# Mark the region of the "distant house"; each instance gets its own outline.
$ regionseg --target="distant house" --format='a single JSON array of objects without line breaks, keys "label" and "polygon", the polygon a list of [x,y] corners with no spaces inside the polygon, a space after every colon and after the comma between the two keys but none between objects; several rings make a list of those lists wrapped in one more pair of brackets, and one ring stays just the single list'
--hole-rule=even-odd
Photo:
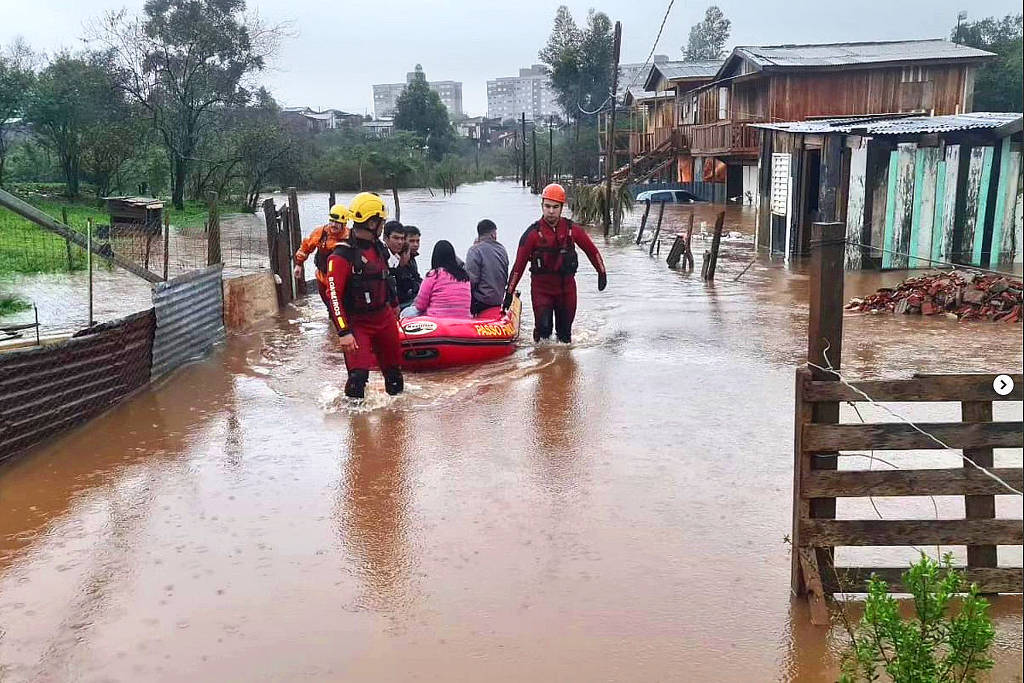
[{"label": "distant house", "polygon": [[361,122],[362,129],[369,135],[379,138],[383,138],[390,137],[394,129],[394,124],[393,119],[382,118]]},{"label": "distant house", "polygon": [[709,83],[681,94],[678,108],[681,149],[678,177],[704,180],[724,186],[720,196],[733,198],[757,195],[756,179],[759,147],[757,133],[749,124],[776,121],[796,121],[824,117],[911,112],[939,115],[972,112],[975,73],[979,64],[992,57],[991,53],[938,39],[926,40],[750,47],[736,47]]},{"label": "distant house", "polygon": [[317,132],[345,127],[358,127],[362,122],[362,116],[334,109],[329,109],[321,111],[316,111],[308,107],[285,107],[282,111],[283,118],[296,127],[311,132]]},{"label": "distant house", "polygon": [[1021,180],[1022,115],[1018,113],[964,113],[938,116],[884,115],[751,124],[761,131],[757,246],[790,257],[808,254],[812,221],[845,222],[847,239],[846,268],[870,267],[888,269],[926,268],[940,261],[1006,270],[1022,262],[1024,185]]},{"label": "distant house", "polygon": [[490,118],[481,116],[463,119],[454,125],[459,135],[466,138],[483,142],[484,143],[489,143],[492,137],[492,132],[501,128],[502,121],[500,117]]}]

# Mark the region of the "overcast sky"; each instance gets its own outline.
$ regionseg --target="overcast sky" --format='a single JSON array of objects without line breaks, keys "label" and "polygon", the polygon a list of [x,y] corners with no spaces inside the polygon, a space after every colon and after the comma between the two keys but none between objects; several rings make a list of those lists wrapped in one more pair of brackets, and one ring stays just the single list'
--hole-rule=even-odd
[{"label": "overcast sky", "polygon": [[[486,113],[486,80],[517,74],[519,69],[537,61],[537,53],[547,40],[558,2],[530,0],[468,2],[455,0],[377,0],[369,2],[306,0],[249,0],[249,7],[270,23],[290,22],[292,35],[285,40],[272,66],[260,79],[282,104],[372,113],[372,83],[401,82],[417,62],[422,64],[429,80],[462,80],[465,111],[472,116]],[[718,4],[733,24],[729,45],[760,45],[947,37],[959,10],[968,8],[968,0],[861,0],[857,2],[820,0],[718,0]],[[140,10],[144,0],[0,0],[0,45],[20,35],[37,50],[52,53],[62,48],[80,49],[87,22],[111,9]],[[622,62],[643,62],[651,48],[668,0],[597,0],[566,3],[581,24],[590,6],[623,23]],[[709,0],[676,0],[656,51],[678,59],[690,26],[702,17]],[[1020,12],[1020,0],[972,0],[969,18]]]}]

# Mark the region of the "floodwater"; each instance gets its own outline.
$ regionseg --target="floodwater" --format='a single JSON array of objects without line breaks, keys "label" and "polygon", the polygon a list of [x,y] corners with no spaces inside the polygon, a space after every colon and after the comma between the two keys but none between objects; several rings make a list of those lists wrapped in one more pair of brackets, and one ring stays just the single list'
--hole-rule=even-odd
[{"label": "floodwater", "polygon": [[[580,310],[572,347],[524,342],[512,358],[489,366],[409,377],[406,395],[387,398],[378,377],[364,406],[352,407],[340,396],[344,366],[318,300],[305,302],[249,333],[232,336],[223,348],[83,428],[0,466],[0,678],[6,681],[121,680],[492,680],[724,681],[833,680],[840,633],[811,627],[804,604],[789,597],[793,373],[806,350],[806,276],[762,257],[736,282],[750,258],[751,210],[734,207],[728,218],[746,238],[726,240],[715,285],[667,269],[624,236],[606,243],[595,234],[609,268],[609,287],[599,294],[592,269],[580,267]],[[913,372],[1022,371],[1020,326],[860,314],[846,316],[843,367],[851,377],[906,377]],[[424,229],[424,271],[433,241],[444,236],[464,252],[478,218],[491,217],[509,247],[536,213],[537,199],[509,183],[462,187],[453,198],[404,193],[402,219]],[[994,680],[1021,680],[1021,598],[1002,597],[992,607],[998,631]],[[931,501],[878,500],[881,515],[935,516]],[[871,292],[886,278],[868,274],[847,276],[847,297]],[[866,548],[843,559],[899,561],[913,554]],[[303,226],[316,226],[327,197],[303,197]],[[958,417],[956,405],[938,405],[921,412],[900,405],[911,417]],[[688,207],[668,207],[665,229],[672,232],[689,215]],[[1020,516],[1020,499],[999,498],[1000,516]],[[936,499],[943,516],[962,514],[962,502]],[[1020,452],[996,452],[997,467],[1021,463]],[[867,501],[839,512],[874,516]],[[1020,554],[1002,548],[1001,562],[1020,565]],[[697,221],[713,222],[714,207],[698,207]]]}]

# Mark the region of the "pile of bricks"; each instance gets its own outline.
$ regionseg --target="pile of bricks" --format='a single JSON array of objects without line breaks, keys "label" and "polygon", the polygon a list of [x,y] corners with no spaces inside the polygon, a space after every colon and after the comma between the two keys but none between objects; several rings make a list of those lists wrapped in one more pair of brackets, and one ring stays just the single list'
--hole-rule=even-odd
[{"label": "pile of bricks", "polygon": [[864,298],[854,298],[846,305],[845,309],[874,313],[887,311],[892,313],[929,315],[944,314],[962,320],[988,320],[1018,323],[1024,318],[1022,310],[1022,281],[1002,276],[977,274],[970,276],[957,271],[942,273],[934,273],[905,280],[894,288],[881,288],[876,293]]}]

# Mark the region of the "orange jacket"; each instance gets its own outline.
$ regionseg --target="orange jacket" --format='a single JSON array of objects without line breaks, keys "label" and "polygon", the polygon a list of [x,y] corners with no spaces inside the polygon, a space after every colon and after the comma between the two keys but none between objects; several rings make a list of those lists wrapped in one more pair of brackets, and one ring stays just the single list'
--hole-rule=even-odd
[{"label": "orange jacket", "polygon": [[[296,265],[302,265],[314,251],[322,252],[322,260],[324,264],[339,242],[348,238],[350,229],[345,225],[339,229],[333,224],[329,223],[317,227],[301,244],[294,257]],[[316,271],[316,279],[326,284],[326,274],[318,267]]]}]

